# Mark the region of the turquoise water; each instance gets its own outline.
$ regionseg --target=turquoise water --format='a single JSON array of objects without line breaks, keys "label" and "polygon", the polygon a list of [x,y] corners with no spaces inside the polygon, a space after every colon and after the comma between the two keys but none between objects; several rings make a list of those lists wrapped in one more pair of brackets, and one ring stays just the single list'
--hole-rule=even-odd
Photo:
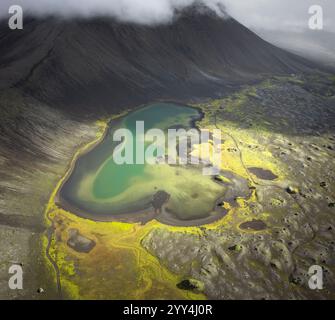
[{"label": "turquoise water", "polygon": [[[214,201],[223,190],[209,178],[202,175],[202,170],[192,167],[188,168],[184,167],[170,166],[166,164],[155,165],[145,164],[126,164],[118,165],[112,157],[114,149],[120,142],[113,141],[113,133],[120,128],[129,129],[137,139],[143,140],[143,136],[136,136],[136,121],[144,121],[145,132],[153,128],[161,129],[165,132],[172,127],[189,129],[192,125],[192,121],[199,118],[200,114],[197,109],[170,103],[156,103],[142,108],[130,113],[118,120],[111,121],[107,135],[101,143],[88,153],[79,158],[72,173],[60,191],[60,198],[76,212],[85,212],[85,217],[89,216],[93,219],[138,212],[149,208],[152,197],[159,190],[163,190],[170,194],[169,208],[178,219],[188,219],[201,218],[206,215],[212,210]],[[136,152],[135,140],[131,147]],[[127,140],[121,143],[131,143]]]}]

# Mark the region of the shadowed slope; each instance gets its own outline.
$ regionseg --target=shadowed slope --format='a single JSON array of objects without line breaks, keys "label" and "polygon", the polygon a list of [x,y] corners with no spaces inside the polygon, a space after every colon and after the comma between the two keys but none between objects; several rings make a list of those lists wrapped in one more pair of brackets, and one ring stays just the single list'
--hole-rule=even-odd
[{"label": "shadowed slope", "polygon": [[0,38],[2,45],[0,56],[0,87],[10,85],[21,88],[25,92],[46,103],[73,110],[85,108],[94,110],[138,104],[161,98],[186,98],[218,95],[232,85],[257,79],[263,74],[286,74],[310,70],[307,61],[273,46],[263,40],[233,19],[221,19],[212,12],[184,11],[172,24],[156,26],[143,26],[119,23],[107,18],[90,20],[61,21],[54,18],[43,20],[27,20],[23,31],[11,31],[4,25],[0,31]]}]

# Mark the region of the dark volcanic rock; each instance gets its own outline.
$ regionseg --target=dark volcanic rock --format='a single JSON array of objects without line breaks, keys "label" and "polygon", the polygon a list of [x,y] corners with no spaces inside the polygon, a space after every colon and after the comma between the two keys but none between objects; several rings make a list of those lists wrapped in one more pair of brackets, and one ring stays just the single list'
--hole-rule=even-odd
[{"label": "dark volcanic rock", "polygon": [[41,294],[45,292],[45,290],[41,287],[37,289],[37,293]]},{"label": "dark volcanic rock", "polygon": [[70,229],[69,232],[69,238],[67,242],[67,245],[74,250],[81,253],[88,253],[94,248],[96,244],[95,241],[89,239],[81,235],[77,229]]},{"label": "dark volcanic rock", "polygon": [[321,182],[320,185],[321,187],[326,188],[327,187],[327,183],[325,182]]},{"label": "dark volcanic rock", "polygon": [[293,195],[298,193],[299,192],[298,189],[291,186],[289,186],[289,188],[288,186],[286,190],[289,194]]},{"label": "dark volcanic rock", "polygon": [[177,284],[177,286],[178,288],[183,290],[198,291],[200,292],[204,290],[204,285],[201,281],[194,279],[186,279]]},{"label": "dark volcanic rock", "polygon": [[266,169],[254,167],[249,168],[247,169],[258,178],[264,180],[274,180],[278,178],[277,174],[276,176],[272,171]]},{"label": "dark volcanic rock", "polygon": [[87,109],[98,112],[98,106],[109,111],[136,104],[146,103],[158,98],[187,99],[197,97],[206,97],[222,92],[230,86],[241,82],[245,83],[259,78],[265,74],[289,74],[309,70],[311,63],[299,57],[278,48],[266,42],[232,18],[222,19],[207,11],[199,12],[193,10],[182,12],[172,24],[149,26],[121,23],[109,18],[59,20],[55,18],[41,19],[25,19],[24,29],[19,32],[12,32],[4,20],[0,26],[1,49],[0,56],[0,88],[14,86],[43,102],[72,111]]},{"label": "dark volcanic rock", "polygon": [[248,230],[260,231],[266,229],[267,227],[267,226],[263,221],[259,220],[251,220],[253,221],[248,221],[243,223],[239,226],[241,229]]},{"label": "dark volcanic rock", "polygon": [[152,202],[152,206],[153,206],[155,210],[161,210],[162,206],[169,200],[170,196],[167,192],[163,191],[158,191],[153,197]]}]

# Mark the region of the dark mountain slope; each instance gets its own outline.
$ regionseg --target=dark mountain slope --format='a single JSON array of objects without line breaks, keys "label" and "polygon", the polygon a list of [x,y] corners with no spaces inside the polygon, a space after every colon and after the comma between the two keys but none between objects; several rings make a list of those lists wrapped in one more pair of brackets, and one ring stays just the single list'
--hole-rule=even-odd
[{"label": "dark mountain slope", "polygon": [[277,48],[264,41],[233,19],[222,20],[209,11],[200,13],[194,10],[190,10],[181,14],[172,24],[151,27],[119,23],[109,19],[62,21],[56,19],[38,20],[31,19],[26,21],[23,31],[10,31],[6,25],[0,31],[0,40],[2,44],[0,55],[0,83],[1,87],[10,85],[20,89],[45,103],[70,110],[87,109],[117,108],[146,102],[157,98],[176,99],[208,96],[218,94],[230,85],[257,79],[261,74],[281,74],[309,71],[309,62],[299,57]]}]

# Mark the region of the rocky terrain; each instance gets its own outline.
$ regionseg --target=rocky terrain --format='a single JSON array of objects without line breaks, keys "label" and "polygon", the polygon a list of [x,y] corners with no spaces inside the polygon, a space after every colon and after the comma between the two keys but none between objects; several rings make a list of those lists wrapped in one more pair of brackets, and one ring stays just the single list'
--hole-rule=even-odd
[{"label": "rocky terrain", "polygon": [[[247,168],[249,163],[255,160],[261,162],[262,153],[269,153],[281,172],[278,181],[273,182],[259,179],[246,170],[240,174],[248,176],[255,195],[248,199],[240,199],[238,208],[231,211],[228,217],[223,219],[223,223],[214,229],[200,228],[196,235],[185,232],[170,232],[165,229],[155,229],[145,237],[142,244],[170,270],[182,275],[186,279],[195,279],[203,284],[205,294],[211,299],[318,299],[335,298],[335,284],[334,280],[335,264],[335,222],[334,218],[335,186],[334,164],[335,140],[335,95],[333,79],[325,78],[313,79],[313,85],[310,78],[292,78],[288,79],[273,79],[263,84],[248,88],[226,99],[205,104],[203,109],[210,111],[205,125],[209,125],[214,121],[218,127],[227,132],[226,140],[233,140],[237,155],[234,161],[242,161],[242,168]],[[308,289],[309,267],[316,264],[322,266],[324,273],[324,290],[315,291]],[[254,220],[263,221],[263,228],[250,228],[243,231],[241,224]],[[253,148],[252,157],[248,154]],[[264,163],[268,168],[272,165]]]},{"label": "rocky terrain", "polygon": [[315,66],[311,62],[273,46],[263,40],[232,18],[222,20],[211,11],[194,7],[181,12],[173,23],[154,26],[143,26],[121,23],[108,18],[61,20],[56,18],[36,19],[26,18],[24,30],[17,32],[10,32],[5,21],[0,24],[0,37],[2,44],[0,59],[1,70],[0,79],[0,87],[11,85],[45,103],[75,114],[92,114],[106,110],[110,113],[159,99],[185,99],[210,96],[219,96],[238,84],[258,80],[265,74],[288,74],[313,70]]},{"label": "rocky terrain", "polygon": [[[41,285],[46,293],[41,298],[50,298],[57,297],[53,282],[53,273],[48,270],[42,246],[41,239],[46,231],[47,227],[44,214],[45,207],[52,191],[59,180],[65,173],[69,160],[80,145],[94,138],[98,128],[92,121],[80,122],[70,119],[62,113],[54,110],[29,97],[23,96],[16,89],[0,92],[1,117],[0,126],[1,135],[0,140],[0,179],[0,240],[0,298],[39,298],[38,289]],[[24,290],[9,290],[8,285],[9,274],[8,269],[13,264],[19,264],[23,266],[24,272]]]}]

